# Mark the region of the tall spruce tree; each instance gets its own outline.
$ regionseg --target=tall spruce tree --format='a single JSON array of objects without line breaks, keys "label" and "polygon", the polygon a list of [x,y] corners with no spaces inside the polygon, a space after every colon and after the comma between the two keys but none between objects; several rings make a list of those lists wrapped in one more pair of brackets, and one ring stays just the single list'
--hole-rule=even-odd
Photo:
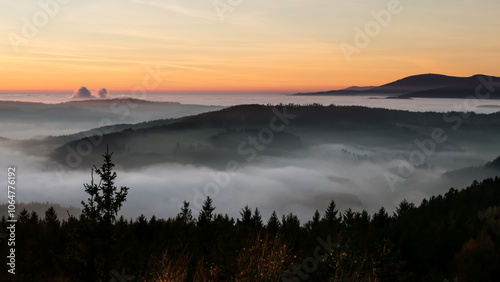
[{"label": "tall spruce tree", "polygon": [[275,211],[273,211],[267,223],[266,227],[269,233],[274,236],[275,235],[278,233],[281,227],[281,223]]},{"label": "tall spruce tree", "polygon": [[[104,161],[100,168],[93,166],[90,184],[84,184],[85,190],[89,195],[87,203],[82,201],[83,208],[82,215],[88,222],[86,237],[83,237],[84,242],[79,242],[86,246],[88,254],[88,259],[95,261],[97,269],[90,269],[91,273],[88,278],[95,278],[94,274],[96,274],[102,279],[109,280],[113,262],[118,256],[119,250],[115,250],[115,240],[112,236],[112,231],[118,212],[125,201],[129,188],[123,186],[119,189],[114,184],[117,174],[112,170],[115,166],[111,159],[113,154],[109,152],[108,146],[106,151],[103,155]],[[100,179],[97,184],[94,180],[94,171]],[[93,268],[93,265],[88,268]]]},{"label": "tall spruce tree", "polygon": [[213,211],[215,210],[215,206],[214,208],[212,204],[213,203],[212,199],[209,197],[207,197],[203,204],[202,209],[199,214],[197,222],[198,226],[204,226],[209,224],[213,221],[214,217]]},{"label": "tall spruce tree", "polygon": [[55,208],[52,206],[46,210],[45,215],[44,221],[48,226],[52,226],[59,227],[60,225],[60,221],[56,212]]},{"label": "tall spruce tree", "polygon": [[[113,153],[109,152],[108,146],[106,151],[103,155],[104,161],[100,168],[93,167],[91,175],[91,184],[84,184],[85,190],[90,196],[87,203],[82,201],[83,208],[83,214],[89,219],[107,224],[112,224],[116,221],[116,217],[122,205],[126,200],[129,188],[124,186],[119,189],[114,184],[117,174],[112,170],[115,166],[111,159]],[[94,171],[99,176],[100,180],[98,184],[94,181]]]}]

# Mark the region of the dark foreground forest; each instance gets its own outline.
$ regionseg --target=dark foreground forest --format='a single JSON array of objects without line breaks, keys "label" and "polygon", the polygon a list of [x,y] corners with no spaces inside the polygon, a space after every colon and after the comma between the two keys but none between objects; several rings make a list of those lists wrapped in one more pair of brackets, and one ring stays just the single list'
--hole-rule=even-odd
[{"label": "dark foreground forest", "polygon": [[[382,208],[371,216],[366,211],[356,212],[349,209],[343,212],[337,211],[334,198],[328,207],[319,207],[308,222],[303,223],[292,213],[280,217],[275,213],[267,220],[263,219],[257,208],[242,207],[240,218],[232,218],[216,210],[211,198],[207,198],[199,214],[193,214],[187,201],[176,217],[164,219],[139,217],[131,221],[117,216],[122,204],[126,204],[127,187],[115,188],[111,154],[105,153],[102,167],[94,167],[96,178],[84,185],[89,198],[82,202],[83,212],[81,216],[61,221],[54,209],[50,208],[42,215],[24,209],[19,213],[16,228],[16,275],[1,271],[0,281],[497,281],[500,277],[500,178],[496,177],[474,182],[463,190],[451,189],[446,194],[423,200],[419,207],[403,200],[392,216]],[[0,233],[8,233],[9,222],[3,216]],[[6,255],[9,251],[6,241],[2,240],[1,253]],[[8,262],[3,254],[0,261],[4,269]]]}]

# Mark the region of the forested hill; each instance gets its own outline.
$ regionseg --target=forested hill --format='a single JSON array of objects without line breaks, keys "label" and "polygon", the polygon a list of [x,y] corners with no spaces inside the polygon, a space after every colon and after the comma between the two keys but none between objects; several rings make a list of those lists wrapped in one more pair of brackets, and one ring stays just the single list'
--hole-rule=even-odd
[{"label": "forested hill", "polygon": [[473,166],[460,169],[448,172],[443,175],[447,179],[456,181],[454,183],[466,181],[469,179],[483,179],[489,177],[489,176],[498,174],[500,171],[500,157],[498,157],[492,161],[486,163],[486,164],[478,166]]},{"label": "forested hill", "polygon": [[[403,200],[394,214],[390,215],[382,208],[371,216],[365,211],[356,212],[349,209],[342,212],[337,210],[333,200],[328,207],[320,207],[308,222],[303,223],[292,213],[282,216],[274,214],[267,220],[262,218],[258,210],[243,206],[240,218],[230,218],[214,207],[208,197],[199,215],[193,215],[187,202],[175,218],[162,219],[155,217],[148,219],[141,215],[131,222],[121,218],[112,226],[111,244],[103,247],[100,225],[82,217],[60,222],[54,210],[49,210],[43,215],[22,211],[17,219],[16,239],[17,281],[95,281],[104,274],[102,269],[123,269],[126,274],[142,281],[298,281],[303,278],[312,281],[328,281],[333,278],[343,281],[454,281],[496,281],[500,275],[500,208],[500,177],[473,183],[465,190],[450,189],[446,194],[424,200],[418,207]],[[0,233],[6,233],[8,224],[3,217]],[[7,253],[8,244],[0,244],[0,252]],[[1,272],[0,281],[6,281],[8,272]],[[0,263],[6,264],[6,256],[1,256]],[[89,257],[94,257],[93,263],[86,263]]]},{"label": "forested hill", "polygon": [[[446,131],[450,139],[439,146],[438,150],[461,151],[460,143],[476,143],[500,137],[500,112],[495,114],[453,113],[414,112],[371,108],[354,106],[289,105],[285,106],[241,105],[220,110],[163,122],[158,120],[149,127],[146,123],[142,127],[122,126],[123,131],[105,134],[92,151],[77,167],[86,169],[97,159],[108,143],[123,167],[137,167],[157,163],[174,162],[213,166],[224,164],[230,159],[241,158],[237,147],[252,135],[258,136],[260,130],[270,130],[273,124],[283,129],[273,132],[273,138],[261,155],[285,156],[297,150],[320,144],[335,143],[354,143],[358,145],[382,148],[411,148],[414,144],[414,140],[428,138],[433,129],[440,128]],[[60,144],[58,148],[50,153],[51,158],[64,164],[70,151],[78,151],[77,146],[82,142],[96,142],[89,138],[83,138]],[[28,149],[34,150],[31,142]],[[43,146],[43,141],[36,146]]]}]

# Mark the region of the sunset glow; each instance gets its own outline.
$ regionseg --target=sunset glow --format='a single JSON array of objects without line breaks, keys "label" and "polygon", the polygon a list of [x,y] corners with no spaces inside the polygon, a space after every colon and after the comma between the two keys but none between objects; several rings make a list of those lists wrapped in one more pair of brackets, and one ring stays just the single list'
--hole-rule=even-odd
[{"label": "sunset glow", "polygon": [[[72,91],[83,85],[91,89],[105,87],[113,91],[128,91],[141,83],[148,66],[159,66],[165,78],[155,91],[270,91],[284,92],[328,90],[355,85],[380,85],[401,77],[422,73],[438,73],[460,76],[468,76],[478,73],[499,76],[500,40],[498,36],[500,2],[487,0],[475,1],[378,1],[284,1],[244,0],[218,13],[212,1],[160,1],[156,0],[108,1],[67,1],[45,0],[46,6],[33,1],[10,1],[2,4],[0,33],[4,34],[0,43],[0,91]],[[340,46],[343,42],[355,46],[356,29],[364,31],[388,5],[398,5],[400,12],[391,15],[386,24],[379,19],[380,30],[373,30],[368,43],[352,55],[349,62]]]}]

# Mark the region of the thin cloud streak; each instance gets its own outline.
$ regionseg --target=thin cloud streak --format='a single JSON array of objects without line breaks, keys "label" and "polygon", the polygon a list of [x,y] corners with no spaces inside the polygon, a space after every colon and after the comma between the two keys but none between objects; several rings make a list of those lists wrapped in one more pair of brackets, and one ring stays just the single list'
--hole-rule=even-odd
[{"label": "thin cloud streak", "polygon": [[[157,64],[157,62],[151,61],[128,60],[122,59],[115,59],[100,57],[92,57],[72,55],[66,54],[57,53],[52,53],[52,55],[61,56],[61,58],[54,57],[50,58],[44,58],[33,56],[28,56],[12,58],[7,58],[13,61],[28,61],[32,63],[35,62],[86,62],[103,63],[124,64],[131,65],[129,64],[141,65],[145,65],[145,66]],[[186,65],[176,64],[161,64],[162,68],[177,69],[181,69],[203,71],[207,71],[212,70],[208,68],[192,67]]]},{"label": "thin cloud streak", "polygon": [[192,17],[208,20],[218,20],[218,19],[214,11],[210,13],[201,10],[189,8],[189,9],[180,5],[172,3],[168,3],[152,1],[138,0],[132,0],[133,3],[148,5],[155,7],[157,7],[177,13],[185,15]]}]

